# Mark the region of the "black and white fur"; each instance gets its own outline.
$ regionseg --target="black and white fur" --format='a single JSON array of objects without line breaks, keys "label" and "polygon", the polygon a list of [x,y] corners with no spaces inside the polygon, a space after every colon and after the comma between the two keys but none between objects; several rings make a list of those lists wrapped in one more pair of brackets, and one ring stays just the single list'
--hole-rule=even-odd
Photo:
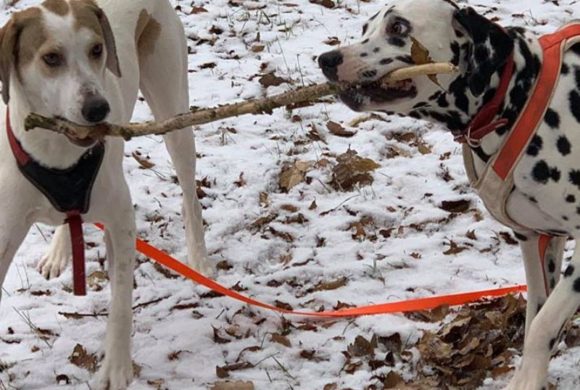
[{"label": "black and white fur", "polygon": [[[491,156],[495,154],[526,102],[541,66],[543,59],[537,36],[523,28],[511,27],[503,29],[469,8],[461,9],[450,0],[394,0],[364,25],[362,41],[319,56],[320,67],[331,82],[359,84],[340,95],[341,100],[355,111],[379,111],[442,123],[453,132],[462,131],[482,106],[493,97],[509,52],[514,51],[515,69],[500,116],[509,120],[509,124],[484,138],[480,145],[472,148],[479,174]],[[564,56],[561,76],[549,108],[537,132],[514,171],[515,189],[508,200],[508,213],[518,223],[530,229],[514,232],[520,242],[524,260],[528,290],[526,321],[526,335],[522,363],[507,387],[511,390],[538,390],[547,388],[547,371],[550,358],[565,323],[580,305],[580,250],[575,250],[571,262],[560,281],[561,264],[565,240],[569,237],[580,238],[580,44],[575,44]],[[410,64],[411,36],[425,46],[435,62],[452,62],[460,68],[460,74],[438,76],[441,88],[424,76],[384,88],[374,83],[387,73]],[[542,233],[553,235],[543,263],[539,257],[538,241]]]}]

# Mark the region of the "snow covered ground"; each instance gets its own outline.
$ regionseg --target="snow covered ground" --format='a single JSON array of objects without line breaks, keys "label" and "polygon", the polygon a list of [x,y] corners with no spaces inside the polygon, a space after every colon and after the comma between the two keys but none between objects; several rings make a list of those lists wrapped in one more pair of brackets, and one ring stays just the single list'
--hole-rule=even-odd
[{"label": "snow covered ground", "polygon": [[[356,114],[328,98],[322,104],[261,116],[251,116],[204,125],[197,129],[198,167],[207,242],[212,259],[219,264],[217,281],[264,301],[309,311],[513,285],[525,282],[519,251],[507,230],[491,219],[471,189],[464,174],[459,145],[442,128],[410,119]],[[206,389],[228,376],[231,381],[251,381],[257,389],[351,389],[382,388],[380,378],[393,369],[412,384],[417,351],[413,346],[425,330],[436,330],[440,324],[419,322],[401,314],[328,321],[282,316],[214,295],[141,259],[135,272],[133,357],[139,372],[131,389]],[[357,41],[363,22],[386,3],[378,0],[334,0],[333,10],[309,1],[172,0],[183,20],[189,40],[191,105],[204,107],[281,92],[295,86],[323,81],[314,58],[333,44]],[[39,225],[32,229],[8,273],[0,314],[0,389],[87,388],[105,330],[105,316],[110,296],[102,264],[105,252],[100,231],[86,225],[91,292],[84,299],[71,296],[71,270],[56,280],[46,281],[34,269],[52,235],[53,228]],[[166,150],[159,137],[145,137],[126,144],[125,170],[134,196],[140,236],[181,259],[187,258],[180,216],[180,194]],[[579,0],[481,0],[463,2],[507,25],[522,25],[543,34],[579,15]],[[358,336],[384,338],[398,333],[412,356],[374,370],[368,361],[348,359],[346,351]],[[351,149],[381,166],[372,173],[373,184],[339,192],[332,172],[339,156]],[[562,389],[580,388],[578,369],[580,348],[565,349],[550,366],[550,379]],[[279,187],[282,168],[297,162],[310,162],[305,180],[286,192]],[[328,121],[340,123],[353,137],[337,137],[328,130]],[[0,23],[13,11],[37,2],[21,0],[14,6],[4,5]],[[138,104],[134,120],[146,120],[152,117],[144,102]],[[442,208],[443,201],[460,201],[460,212],[450,213]],[[507,377],[486,380],[485,388],[498,389]],[[77,343],[86,349],[80,360],[69,359]],[[261,78],[272,71],[276,77]]]}]

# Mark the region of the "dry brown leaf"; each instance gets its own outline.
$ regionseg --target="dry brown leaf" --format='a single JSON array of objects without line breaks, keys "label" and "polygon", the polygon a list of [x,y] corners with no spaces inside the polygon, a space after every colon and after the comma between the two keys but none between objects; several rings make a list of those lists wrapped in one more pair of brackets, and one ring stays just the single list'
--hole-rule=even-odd
[{"label": "dry brown leaf", "polygon": [[255,388],[253,382],[245,381],[222,381],[214,383],[210,390],[254,390]]},{"label": "dry brown leaf", "polygon": [[455,255],[460,253],[468,249],[468,248],[464,246],[460,246],[455,242],[451,239],[448,244],[449,245],[449,249],[443,252],[444,255]]},{"label": "dry brown leaf", "polygon": [[463,213],[468,211],[471,206],[471,201],[468,199],[460,199],[462,200],[447,201],[443,201],[441,204],[440,208],[448,212],[453,213]]},{"label": "dry brown leaf", "polygon": [[294,187],[300,183],[304,182],[306,173],[312,168],[312,162],[301,161],[297,161],[292,164],[285,164],[282,168],[279,178],[279,185],[281,189],[285,192],[287,192]]},{"label": "dry brown leaf", "polygon": [[[411,52],[411,56],[413,60],[416,65],[420,65],[434,63],[433,59],[431,58],[430,53],[427,48],[423,45],[417,40],[411,36],[412,43]],[[438,86],[441,87],[439,83],[436,75],[428,75],[429,79]]]},{"label": "dry brown leaf", "polygon": [[323,6],[323,7],[331,9],[336,7],[336,4],[334,0],[309,0],[310,3],[317,4]]},{"label": "dry brown leaf", "polygon": [[276,343],[283,345],[289,348],[292,346],[292,345],[288,337],[282,335],[277,333],[273,333],[271,336],[271,340]]},{"label": "dry brown leaf", "polygon": [[332,121],[328,121],[326,125],[327,128],[330,132],[331,133],[336,136],[348,138],[352,137],[357,133],[352,131],[347,130],[340,124],[336,122]]},{"label": "dry brown leaf", "polygon": [[372,160],[367,158],[363,158],[357,155],[357,151],[350,150],[345,153],[337,157],[338,164],[333,169],[333,178],[331,184],[338,190],[349,191],[353,189],[355,185],[370,185],[374,180],[370,173],[379,168],[379,164]]},{"label": "dry brown leaf", "polygon": [[399,386],[405,383],[402,377],[397,373],[393,371],[390,371],[385,378],[383,382],[384,389],[387,389],[400,388]]},{"label": "dry brown leaf", "polygon": [[193,6],[192,10],[191,10],[190,14],[194,14],[207,13],[208,11],[208,10],[201,6]]},{"label": "dry brown leaf", "polygon": [[142,157],[140,153],[136,151],[132,152],[132,156],[138,163],[141,169],[149,169],[154,168],[155,164],[149,161],[149,159]]},{"label": "dry brown leaf", "polygon": [[326,281],[318,283],[312,290],[315,291],[328,291],[335,290],[342,287],[346,286],[348,282],[348,278],[344,277],[341,277],[335,280],[327,281]]},{"label": "dry brown leaf", "polygon": [[265,88],[267,88],[271,86],[278,86],[285,83],[290,83],[290,81],[286,79],[282,78],[278,76],[273,72],[266,74],[259,78],[259,83]]},{"label": "dry brown leaf", "polygon": [[374,351],[377,346],[377,338],[375,335],[370,341],[359,335],[356,337],[354,342],[348,346],[347,350],[350,355],[356,357],[370,356],[374,355]]},{"label": "dry brown leaf", "polygon": [[68,359],[72,364],[76,366],[87,370],[92,373],[96,373],[97,369],[98,360],[96,354],[89,354],[85,348],[81,344],[77,344],[74,348],[72,353]]}]

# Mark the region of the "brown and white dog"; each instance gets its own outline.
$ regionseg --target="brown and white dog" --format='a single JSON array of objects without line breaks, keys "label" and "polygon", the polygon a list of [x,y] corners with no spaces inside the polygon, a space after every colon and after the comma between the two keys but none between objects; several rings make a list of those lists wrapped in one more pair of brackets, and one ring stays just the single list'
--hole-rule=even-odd
[{"label": "brown and white dog", "polygon": [[[0,32],[0,74],[4,104],[0,109],[0,119],[5,117],[8,108],[14,135],[28,155],[41,166],[65,171],[74,166],[97,141],[72,139],[43,130],[24,131],[23,122],[28,113],[36,112],[49,117],[57,116],[82,124],[94,124],[105,120],[116,123],[127,123],[130,119],[140,89],[158,121],[189,110],[186,43],[182,24],[167,0],[99,0],[46,0],[42,5],[15,13]],[[106,139],[103,159],[93,187],[90,209],[83,217],[85,222],[102,221],[106,227],[105,238],[111,273],[112,300],[104,348],[105,355],[97,380],[97,388],[124,389],[130,383],[133,375],[130,347],[132,323],[132,294],[136,228],[132,201],[122,170],[123,140]],[[36,221],[59,226],[66,216],[54,208],[44,195],[21,174],[10,147],[5,124],[2,119],[0,134],[0,254],[0,286],[3,281],[13,257],[32,224]],[[192,128],[187,128],[164,137],[183,190],[183,210],[190,265],[204,272],[210,272],[204,241],[201,212],[195,189],[195,148]],[[68,228],[61,226],[57,230],[48,254],[40,264],[40,269],[46,277],[58,276],[71,256]]]}]

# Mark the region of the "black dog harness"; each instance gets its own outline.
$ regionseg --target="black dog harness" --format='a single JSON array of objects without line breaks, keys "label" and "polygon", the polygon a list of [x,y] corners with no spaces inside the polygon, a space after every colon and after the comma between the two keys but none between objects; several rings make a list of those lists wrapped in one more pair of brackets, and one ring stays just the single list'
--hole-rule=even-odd
[{"label": "black dog harness", "polygon": [[43,166],[25,151],[13,132],[11,125],[9,112],[7,109],[6,118],[6,129],[10,145],[20,171],[50,202],[55,209],[66,214],[65,223],[68,223],[70,231],[73,256],[73,283],[75,295],[86,295],[86,285],[84,244],[81,214],[85,214],[89,209],[92,188],[102,163],[105,151],[105,146],[103,142],[98,143],[81,156],[79,160],[71,167],[64,169],[47,168]]}]

